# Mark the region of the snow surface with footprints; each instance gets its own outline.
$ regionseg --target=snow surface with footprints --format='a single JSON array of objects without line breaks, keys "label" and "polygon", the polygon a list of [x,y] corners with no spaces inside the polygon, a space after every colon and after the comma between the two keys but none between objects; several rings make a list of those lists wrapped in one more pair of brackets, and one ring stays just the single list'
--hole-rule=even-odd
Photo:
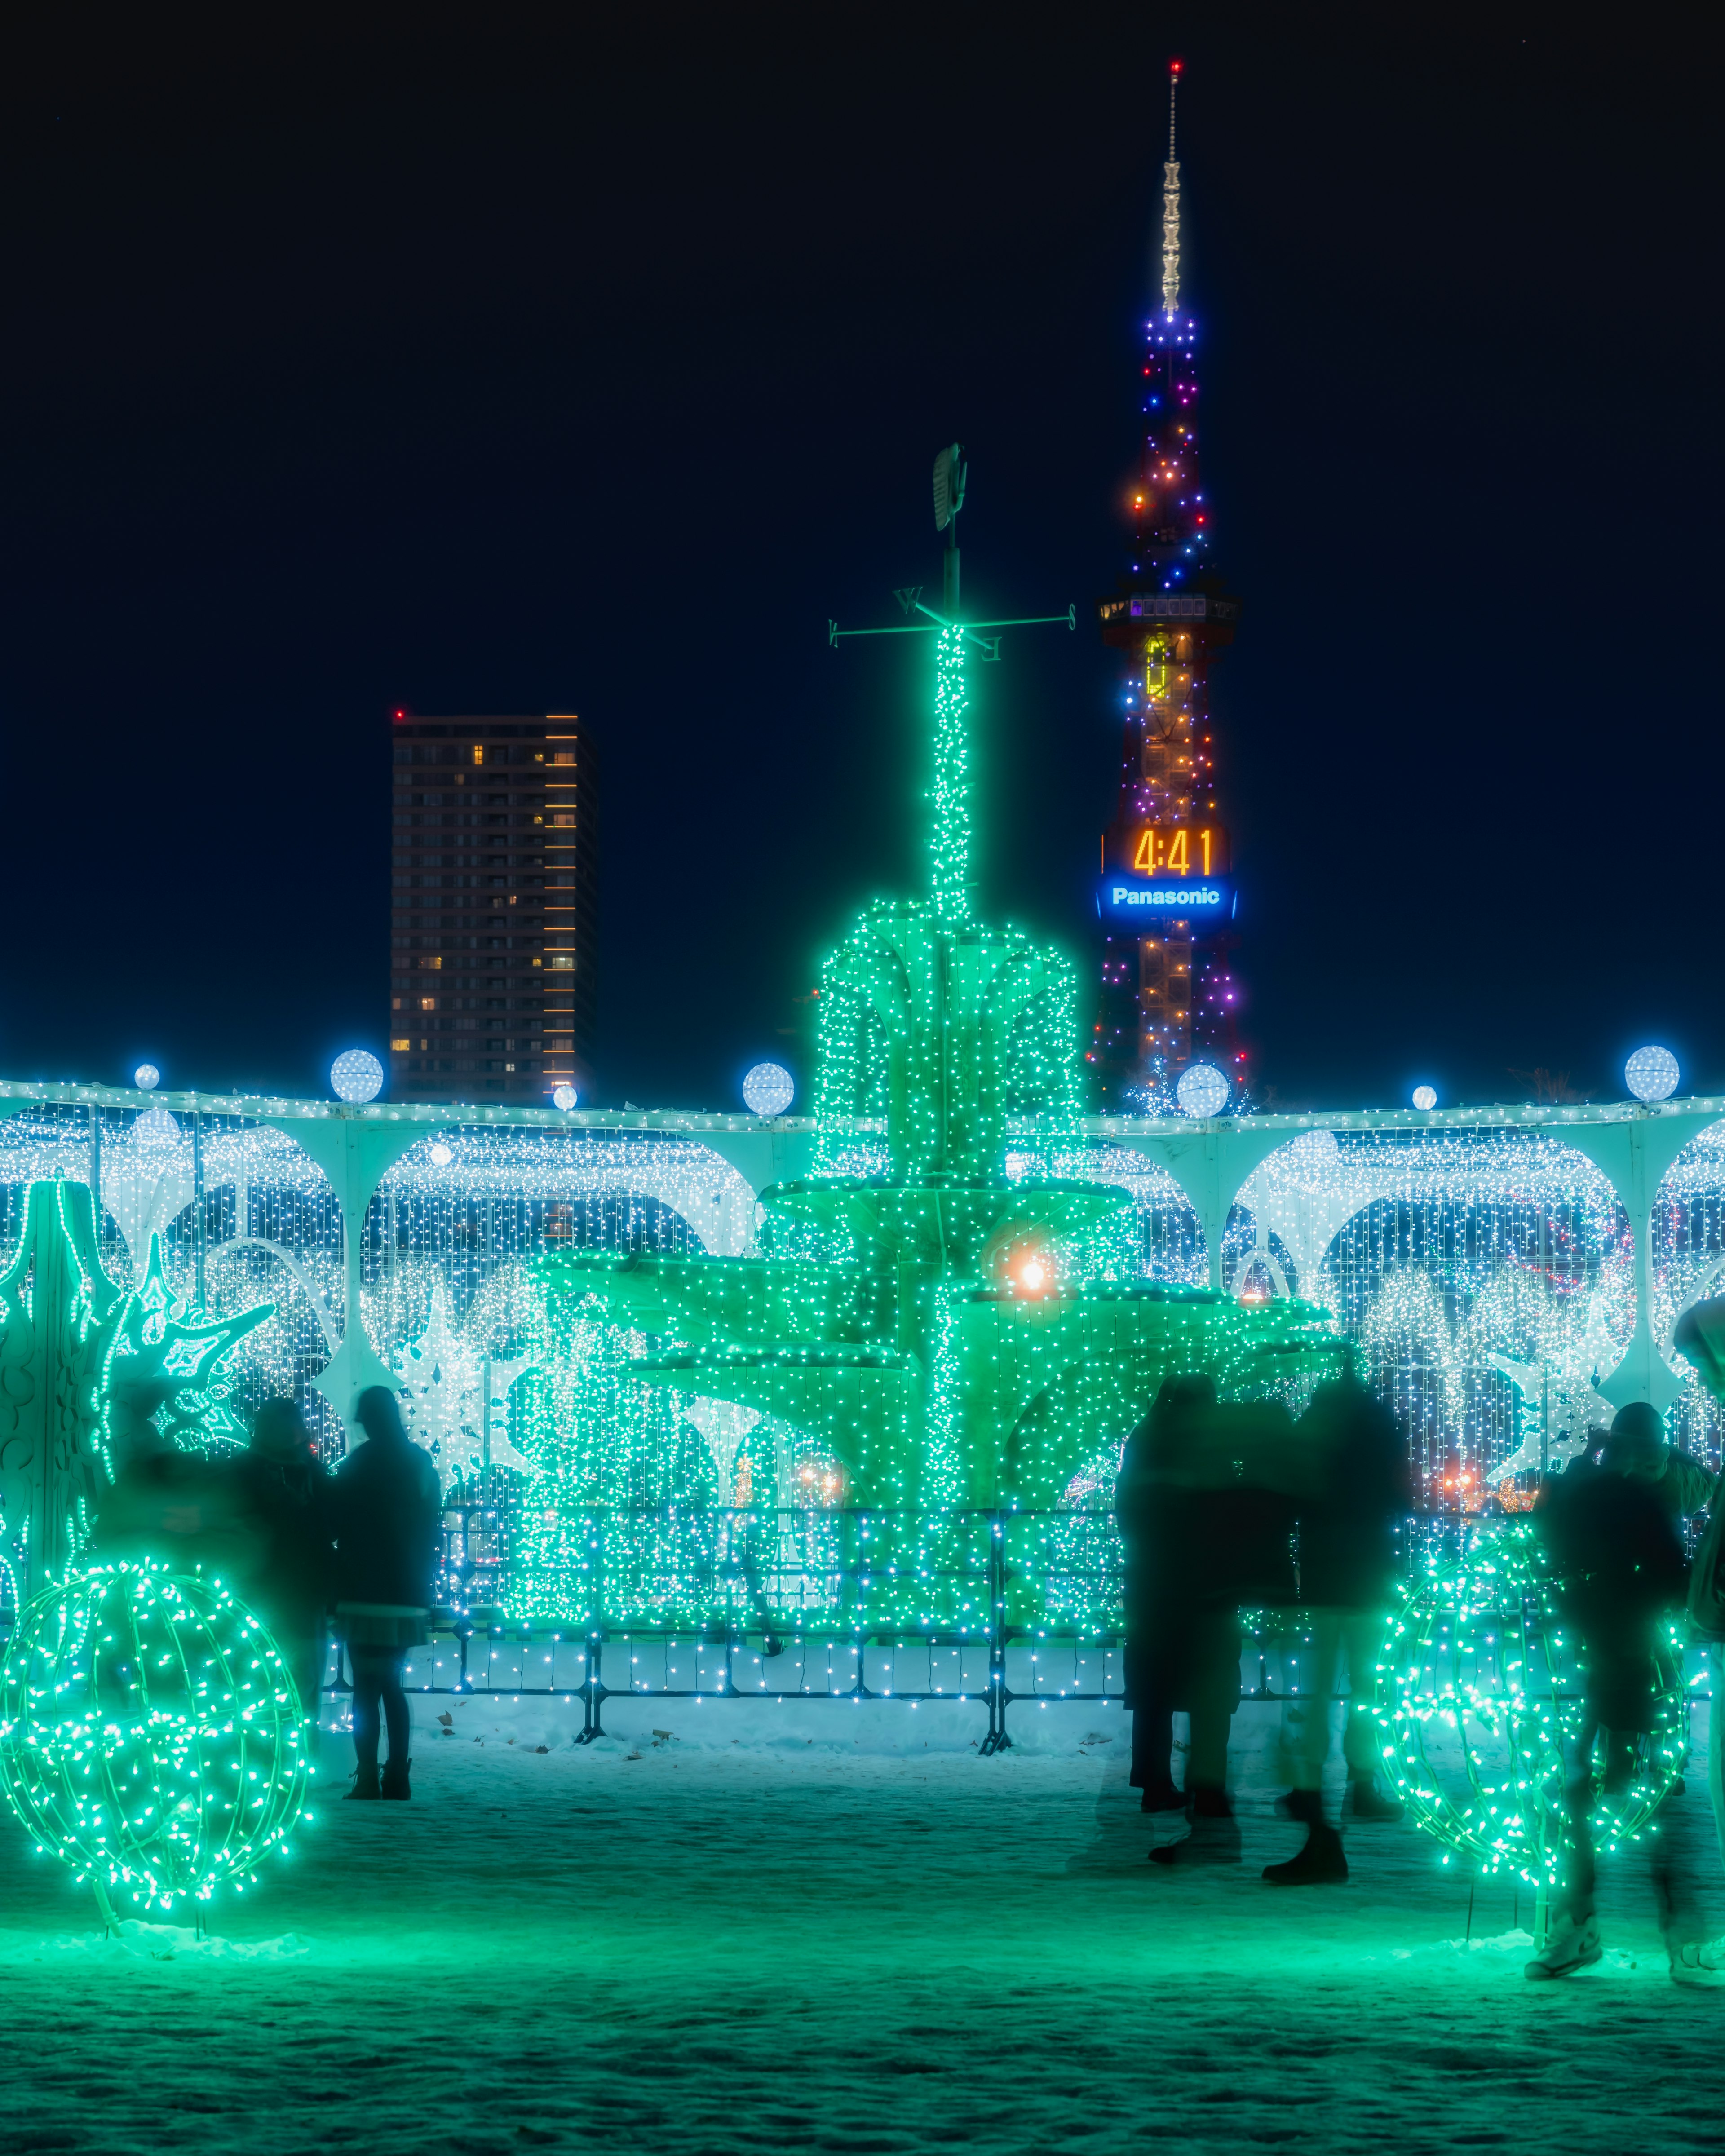
[{"label": "snow surface with footprints", "polygon": [[[1128,1717],[1092,1702],[1014,1710],[1013,1750],[979,1758],[980,1710],[966,1704],[611,1701],[603,1743],[578,1748],[578,1703],[418,1697],[411,1804],[342,1803],[344,1740],[327,1734],[316,1821],[248,1894],[217,1903],[206,1934],[159,1910],[102,1939],[89,1894],[0,1819],[0,1960],[10,2041],[7,2151],[454,2152],[594,2147],[681,2152],[805,2148],[874,2156],[961,2145],[1004,2150],[1218,2150],[1274,2143],[1327,2150],[1709,2151],[1725,2139],[1725,1991],[1681,1992],[1670,1984],[1640,1865],[1620,1857],[1604,1877],[1605,1961],[1562,1985],[1524,1982],[1529,1901],[1502,1880],[1471,1883],[1408,1825],[1352,1828],[1347,1887],[1278,1893],[1258,1874],[1297,1845],[1300,1830],[1274,1815],[1275,1708],[1249,1702],[1235,1724],[1245,1861],[1217,1871],[1147,1863],[1153,1829],[1126,1784]],[[1697,1758],[1684,1797],[1717,1930],[1725,1897]]]}]

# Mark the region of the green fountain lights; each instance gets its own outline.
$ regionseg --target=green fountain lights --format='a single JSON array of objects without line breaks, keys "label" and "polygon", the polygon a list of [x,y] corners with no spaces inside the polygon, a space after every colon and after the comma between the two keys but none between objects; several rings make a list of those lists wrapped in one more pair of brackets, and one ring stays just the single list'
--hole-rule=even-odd
[{"label": "green fountain lights", "polygon": [[[1122,1258],[1108,1244],[1131,1199],[1122,1188],[1020,1171],[1080,1142],[1081,1066],[1076,971],[1065,956],[975,917],[965,627],[935,616],[930,896],[871,903],[822,968],[815,1098],[822,1173],[765,1190],[761,1204],[805,1255],[725,1259],[572,1253],[542,1263],[559,1296],[591,1293],[614,1319],[634,1324],[662,1344],[629,1366],[644,1383],[735,1404],[803,1432],[844,1465],[852,1502],[891,1511],[889,1575],[902,1583],[928,1575],[927,1537],[941,1541],[940,1518],[963,1510],[1061,1506],[1077,1473],[1138,1422],[1165,1376],[1205,1368],[1225,1394],[1270,1389],[1334,1363],[1335,1335],[1307,1305],[1252,1307],[1105,1276]],[[885,1119],[889,1173],[838,1173],[855,1140],[838,1124],[859,1115]]]}]

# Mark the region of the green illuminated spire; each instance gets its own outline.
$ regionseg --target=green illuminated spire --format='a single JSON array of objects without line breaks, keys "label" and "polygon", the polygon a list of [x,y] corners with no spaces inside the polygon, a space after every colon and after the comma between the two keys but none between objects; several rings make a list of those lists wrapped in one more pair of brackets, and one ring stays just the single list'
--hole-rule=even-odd
[{"label": "green illuminated spire", "polygon": [[963,629],[956,624],[939,630],[936,649],[934,827],[932,839],[932,891],[936,916],[942,922],[957,927],[972,919],[973,882],[970,861],[971,823],[968,745],[966,720],[968,707]]}]

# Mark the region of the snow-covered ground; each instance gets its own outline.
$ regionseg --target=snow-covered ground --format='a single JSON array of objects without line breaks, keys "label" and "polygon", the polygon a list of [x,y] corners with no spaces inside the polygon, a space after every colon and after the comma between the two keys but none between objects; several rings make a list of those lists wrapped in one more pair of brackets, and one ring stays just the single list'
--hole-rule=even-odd
[{"label": "snow-covered ground", "polygon": [[[1562,1986],[1522,1980],[1529,1902],[1502,1881],[1471,1886],[1409,1827],[1351,1829],[1347,1887],[1278,1894],[1258,1874],[1300,1839],[1272,1810],[1275,1709],[1248,1702],[1235,1723],[1245,1863],[1206,1872],[1148,1865],[1149,1827],[1126,1784],[1127,1717],[1093,1702],[1014,1708],[1015,1748],[980,1759],[981,1710],[966,1704],[611,1701],[606,1743],[577,1749],[579,1706],[496,1697],[418,1699],[412,1804],[343,1804],[345,1742],[331,1735],[315,1821],[251,1893],[217,1905],[207,1940],[174,1923],[100,1940],[90,1896],[0,1819],[0,1966],[8,2040],[4,2151],[461,2152],[588,2147],[682,2152],[811,2148],[873,2156],[963,2144],[1009,2150],[1222,2149],[1281,2142],[1318,2150],[1717,2151],[1725,2141],[1725,1992],[1681,1993],[1669,1983],[1639,1864],[1625,1856],[1606,1878],[1606,1963]],[[1718,1932],[1725,1897],[1697,1760],[1686,1799]]]}]

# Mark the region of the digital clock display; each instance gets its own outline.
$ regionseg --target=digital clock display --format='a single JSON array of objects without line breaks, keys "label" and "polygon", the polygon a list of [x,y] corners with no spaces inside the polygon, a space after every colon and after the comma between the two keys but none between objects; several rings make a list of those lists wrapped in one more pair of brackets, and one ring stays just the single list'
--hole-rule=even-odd
[{"label": "digital clock display", "polygon": [[1131,865],[1134,875],[1211,876],[1225,872],[1230,865],[1227,834],[1218,826],[1151,826],[1142,827],[1132,845]]}]

